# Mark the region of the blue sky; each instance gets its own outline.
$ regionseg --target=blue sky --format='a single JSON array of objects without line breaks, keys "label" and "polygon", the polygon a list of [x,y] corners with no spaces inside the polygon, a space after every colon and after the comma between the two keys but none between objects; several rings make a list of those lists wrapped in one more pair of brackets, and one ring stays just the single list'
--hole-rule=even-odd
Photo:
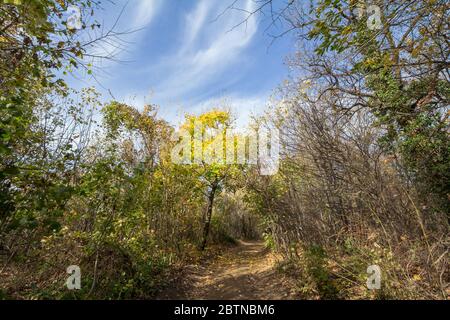
[{"label": "blue sky", "polygon": [[[143,30],[121,37],[126,41],[119,50],[110,44],[103,44],[98,50],[111,53],[121,62],[105,61],[95,64],[101,68],[95,72],[97,80],[101,83],[101,87],[92,79],[85,78],[77,83],[76,87],[96,85],[105,98],[110,98],[109,89],[117,100],[132,104],[140,108],[147,103],[160,105],[159,116],[174,124],[180,122],[186,113],[198,113],[216,106],[228,105],[238,118],[238,124],[245,123],[251,113],[257,113],[264,109],[267,101],[273,90],[287,77],[288,69],[283,63],[284,59],[293,49],[292,37],[288,36],[278,39],[271,45],[272,39],[265,30],[269,21],[262,16],[253,15],[247,22],[237,27],[248,15],[241,11],[228,11],[220,15],[233,0],[131,0],[127,1],[117,0],[115,5],[105,4],[103,10],[97,12],[99,21],[107,28],[112,25],[125,5],[126,6],[115,31]],[[240,0],[235,6],[251,11],[255,9],[257,4],[252,0]],[[268,32],[275,33],[273,28]]]}]

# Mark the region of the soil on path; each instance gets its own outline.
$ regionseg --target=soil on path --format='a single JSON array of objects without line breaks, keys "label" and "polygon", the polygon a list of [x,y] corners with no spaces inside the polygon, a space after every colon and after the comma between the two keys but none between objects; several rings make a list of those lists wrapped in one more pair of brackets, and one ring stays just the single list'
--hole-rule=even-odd
[{"label": "soil on path", "polygon": [[195,299],[218,300],[253,300],[288,299],[300,299],[292,279],[281,274],[275,269],[276,260],[273,254],[267,250],[262,242],[240,241],[238,245],[224,252],[210,264],[202,266],[189,266],[185,269],[181,278],[176,284],[161,294],[160,299]]}]

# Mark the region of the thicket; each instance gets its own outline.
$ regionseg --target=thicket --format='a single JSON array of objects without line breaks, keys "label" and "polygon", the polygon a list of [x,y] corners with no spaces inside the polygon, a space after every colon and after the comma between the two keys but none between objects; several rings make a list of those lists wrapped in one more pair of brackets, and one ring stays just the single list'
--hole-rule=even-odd
[{"label": "thicket", "polygon": [[[379,10],[369,12],[367,3],[355,1],[332,1],[322,0],[306,5],[300,1],[289,2],[275,17],[283,20],[298,37],[301,49],[288,60],[294,75],[280,89],[277,107],[260,121],[281,130],[283,150],[282,164],[278,175],[264,179],[254,178],[250,186],[259,212],[266,217],[272,231],[265,237],[292,262],[285,267],[301,278],[299,287],[312,297],[333,298],[371,297],[382,298],[447,298],[449,280],[448,265],[450,182],[449,177],[450,153],[449,120],[448,4],[444,1],[371,1]],[[379,265],[382,272],[382,290],[367,291],[365,287],[366,270],[369,265]],[[378,11],[378,27],[368,23]]]},{"label": "thicket", "polygon": [[[372,1],[380,8],[381,28],[373,29],[355,13],[356,1],[315,1],[307,5],[302,1],[290,1],[278,12],[270,12],[277,22],[285,22],[298,37],[299,51],[288,60],[293,74],[280,89],[274,107],[255,121],[255,125],[280,130],[281,156],[279,172],[272,176],[261,176],[257,167],[216,163],[176,164],[171,159],[171,153],[178,140],[173,138],[176,129],[157,116],[157,106],[148,105],[143,110],[115,101],[106,102],[92,89],[72,91],[59,76],[79,69],[92,74],[90,50],[96,41],[120,41],[120,34],[113,31],[84,38],[80,36],[89,30],[101,30],[96,21],[83,21],[82,31],[67,29],[61,16],[69,4],[77,4],[88,18],[97,2],[80,0],[62,1],[25,1],[22,5],[0,3],[0,278],[0,298],[150,298],[182,267],[199,259],[210,244],[232,243],[239,238],[256,239],[263,236],[267,244],[286,259],[279,267],[298,279],[298,288],[306,298],[446,298],[448,294],[448,270],[450,170],[448,42],[448,5],[446,1]],[[215,109],[200,115],[187,115],[180,129],[191,132],[196,121],[202,123],[204,130],[225,131],[233,126],[230,112]],[[64,287],[69,265],[80,265],[83,284],[81,291],[69,291]],[[382,272],[382,290],[366,289],[367,269],[369,265],[379,265]]]}]

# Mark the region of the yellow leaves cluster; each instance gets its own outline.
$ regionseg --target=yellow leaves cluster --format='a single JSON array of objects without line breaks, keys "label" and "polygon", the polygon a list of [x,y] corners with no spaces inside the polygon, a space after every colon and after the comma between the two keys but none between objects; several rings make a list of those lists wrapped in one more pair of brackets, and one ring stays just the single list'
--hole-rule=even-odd
[{"label": "yellow leaves cluster", "polygon": [[212,110],[204,113],[198,116],[192,115],[186,115],[186,122],[183,126],[183,128],[190,129],[190,131],[194,129],[195,122],[202,124],[203,128],[212,128],[217,129],[221,127],[228,127],[230,124],[231,117],[229,112],[217,109]]}]

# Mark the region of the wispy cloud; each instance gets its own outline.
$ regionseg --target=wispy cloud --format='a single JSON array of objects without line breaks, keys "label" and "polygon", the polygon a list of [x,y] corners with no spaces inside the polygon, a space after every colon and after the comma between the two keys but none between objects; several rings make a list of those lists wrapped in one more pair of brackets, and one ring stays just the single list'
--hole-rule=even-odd
[{"label": "wispy cloud", "polygon": [[133,4],[134,8],[132,23],[132,27],[133,29],[146,27],[153,19],[161,7],[163,2],[162,0],[133,0],[131,4]]},{"label": "wispy cloud", "polygon": [[[158,68],[165,71],[160,73],[168,75],[154,88],[155,97],[165,100],[170,99],[175,101],[188,93],[196,90],[216,79],[234,62],[242,55],[244,50],[251,42],[257,30],[256,16],[251,16],[246,23],[238,25],[247,18],[247,14],[243,12],[230,12],[216,19],[224,9],[225,1],[199,0],[195,8],[185,15],[183,31],[180,36],[184,39],[179,50],[162,61]],[[242,0],[242,8],[251,12],[255,5],[253,0]]]}]

